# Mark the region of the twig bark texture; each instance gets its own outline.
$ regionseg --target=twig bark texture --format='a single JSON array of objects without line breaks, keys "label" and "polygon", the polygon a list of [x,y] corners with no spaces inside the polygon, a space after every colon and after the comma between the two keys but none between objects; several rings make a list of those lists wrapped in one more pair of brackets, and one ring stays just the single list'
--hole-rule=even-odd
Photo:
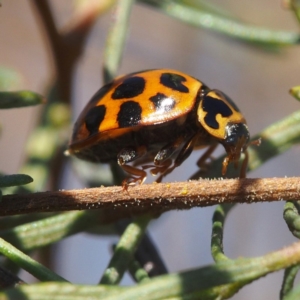
[{"label": "twig bark texture", "polygon": [[147,184],[133,187],[129,187],[127,191],[118,186],[110,187],[101,187],[88,189],[37,193],[20,195],[4,195],[0,204],[0,216],[38,212],[47,212],[77,210],[96,209],[101,210],[107,221],[113,221],[119,218],[137,215],[143,213],[150,213],[159,214],[165,211],[176,209],[189,209],[193,207],[201,207],[214,205],[224,203],[245,203],[286,200],[300,200],[300,177],[295,177],[291,178],[238,179],[210,180],[203,179],[198,181],[152,184]]}]

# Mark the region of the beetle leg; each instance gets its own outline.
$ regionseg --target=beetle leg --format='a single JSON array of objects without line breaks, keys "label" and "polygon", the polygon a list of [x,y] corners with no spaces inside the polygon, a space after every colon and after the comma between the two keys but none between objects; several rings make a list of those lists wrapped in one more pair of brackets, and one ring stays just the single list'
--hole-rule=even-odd
[{"label": "beetle leg", "polygon": [[196,134],[190,138],[185,144],[180,151],[175,160],[174,165],[177,167],[181,165],[183,161],[184,161],[189,157],[192,152],[194,148],[195,144],[197,141],[199,137],[198,134]]},{"label": "beetle leg", "polygon": [[150,173],[154,176],[158,174],[163,174],[171,165],[173,161],[172,161],[171,157],[178,148],[182,145],[184,141],[184,137],[181,136],[171,143],[168,144],[159,150],[153,159],[154,165],[145,165],[143,166],[143,170],[148,169],[150,169]]},{"label": "beetle leg", "polygon": [[240,171],[240,178],[246,178],[246,174],[248,165],[249,155],[247,150],[243,152],[245,153],[244,154],[245,156],[243,161],[242,164]]},{"label": "beetle leg", "polygon": [[122,182],[123,189],[124,188],[125,188],[125,190],[128,185],[133,185],[136,183],[142,184],[145,180],[147,175],[145,171],[141,169],[131,166],[127,165],[127,163],[131,162],[142,156],[146,154],[147,150],[145,146],[141,146],[139,147],[130,147],[124,148],[118,153],[117,158],[118,163],[123,170],[131,175],[132,176],[126,179]]},{"label": "beetle leg", "polygon": [[183,146],[179,152],[175,160],[173,165],[164,169],[164,172],[160,175],[156,181],[157,182],[162,182],[160,181],[164,178],[163,177],[170,173],[177,167],[181,165],[183,161],[187,159],[193,150],[194,146],[197,141],[198,137],[198,134],[196,134],[191,137],[188,140]]},{"label": "beetle leg", "polygon": [[214,151],[217,148],[218,144],[214,144],[208,147],[208,148],[202,155],[198,160],[197,162],[197,166],[204,171],[206,171],[208,168],[209,163],[205,162],[211,157],[211,155]]},{"label": "beetle leg", "polygon": [[162,174],[163,173],[172,165],[172,159],[168,159],[164,161],[159,165],[157,166],[154,165],[144,166],[143,169],[150,168],[151,168],[150,171],[151,175],[155,176],[160,173]]},{"label": "beetle leg", "polygon": [[[246,174],[248,165],[249,155],[247,150],[243,151],[244,155],[245,156],[241,166],[239,178],[246,178]],[[226,173],[228,164],[229,164],[230,160],[229,156],[226,156],[223,161],[222,173],[223,177]],[[237,160],[238,161],[234,161],[234,166],[237,170],[239,161]]]},{"label": "beetle leg", "polygon": [[171,157],[174,152],[183,144],[184,140],[184,138],[182,137],[180,137],[173,142],[169,144],[168,144],[161,149],[159,150],[154,159],[154,164],[157,166],[161,165],[164,162]]}]

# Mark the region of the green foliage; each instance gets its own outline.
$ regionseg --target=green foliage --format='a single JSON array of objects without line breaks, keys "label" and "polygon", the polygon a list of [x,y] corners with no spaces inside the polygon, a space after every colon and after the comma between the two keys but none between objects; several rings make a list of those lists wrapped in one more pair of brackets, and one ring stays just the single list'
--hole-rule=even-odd
[{"label": "green foliage", "polygon": [[32,182],[33,180],[29,175],[23,174],[16,174],[12,175],[8,175],[0,176],[0,188],[6,187],[10,187],[15,186],[24,185]]},{"label": "green foliage", "polygon": [[20,91],[16,92],[0,92],[0,109],[6,109],[24,107],[36,105],[43,103],[44,103],[44,98],[41,96],[35,93],[28,91]]}]

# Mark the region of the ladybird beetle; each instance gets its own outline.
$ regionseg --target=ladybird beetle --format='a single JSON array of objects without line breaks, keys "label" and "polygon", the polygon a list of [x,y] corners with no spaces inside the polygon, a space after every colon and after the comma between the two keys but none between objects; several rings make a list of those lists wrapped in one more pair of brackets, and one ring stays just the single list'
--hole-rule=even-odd
[{"label": "ladybird beetle", "polygon": [[[153,175],[160,174],[158,181],[165,175],[181,164],[191,153],[195,149],[209,146],[208,150],[200,158],[197,163],[199,167],[205,166],[205,162],[220,142],[228,153],[223,162],[222,175],[225,175],[229,163],[233,161],[236,167],[242,153],[246,154],[241,171],[240,177],[245,177],[247,162],[247,149],[249,142],[249,132],[244,118],[237,107],[229,97],[220,91],[210,89],[203,83],[195,78],[175,70],[163,69],[157,69],[138,72],[119,77],[102,87],[92,98],[83,110],[75,124],[68,152],[80,158],[94,162],[108,162],[116,159],[122,169],[132,176],[123,182],[123,187],[137,182],[143,183],[146,178],[146,170],[148,167]],[[154,165],[145,165],[145,163],[153,161]],[[136,164],[128,166],[128,162],[135,162]],[[141,159],[139,165],[137,159]],[[136,167],[142,164],[141,168]]]}]

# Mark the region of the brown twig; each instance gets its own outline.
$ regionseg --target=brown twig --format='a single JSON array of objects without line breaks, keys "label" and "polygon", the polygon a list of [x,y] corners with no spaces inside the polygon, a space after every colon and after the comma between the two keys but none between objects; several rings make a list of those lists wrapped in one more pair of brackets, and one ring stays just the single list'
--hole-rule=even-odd
[{"label": "brown twig", "polygon": [[238,179],[216,180],[203,180],[186,182],[151,184],[147,184],[134,187],[129,187],[128,191],[124,191],[121,186],[95,188],[78,190],[47,192],[43,192],[21,195],[9,195],[3,196],[0,205],[0,216],[38,212],[46,212],[75,210],[98,209],[103,212],[104,222],[110,222],[120,218],[136,215],[147,212],[152,212],[155,214],[174,209],[189,209],[193,207],[201,207],[214,205],[222,203],[245,203],[288,200],[296,200],[300,199],[300,177],[295,177],[291,178]]},{"label": "brown twig", "polygon": [[51,49],[51,54],[55,65],[59,94],[61,98],[60,100],[66,103],[70,103],[73,75],[73,71],[77,62],[84,50],[85,42],[92,27],[101,13],[104,13],[113,3],[109,2],[105,3],[100,1],[91,1],[85,8],[80,10],[72,16],[68,24],[64,30],[57,28],[49,1],[31,0],[38,13],[38,16],[45,30]]}]

